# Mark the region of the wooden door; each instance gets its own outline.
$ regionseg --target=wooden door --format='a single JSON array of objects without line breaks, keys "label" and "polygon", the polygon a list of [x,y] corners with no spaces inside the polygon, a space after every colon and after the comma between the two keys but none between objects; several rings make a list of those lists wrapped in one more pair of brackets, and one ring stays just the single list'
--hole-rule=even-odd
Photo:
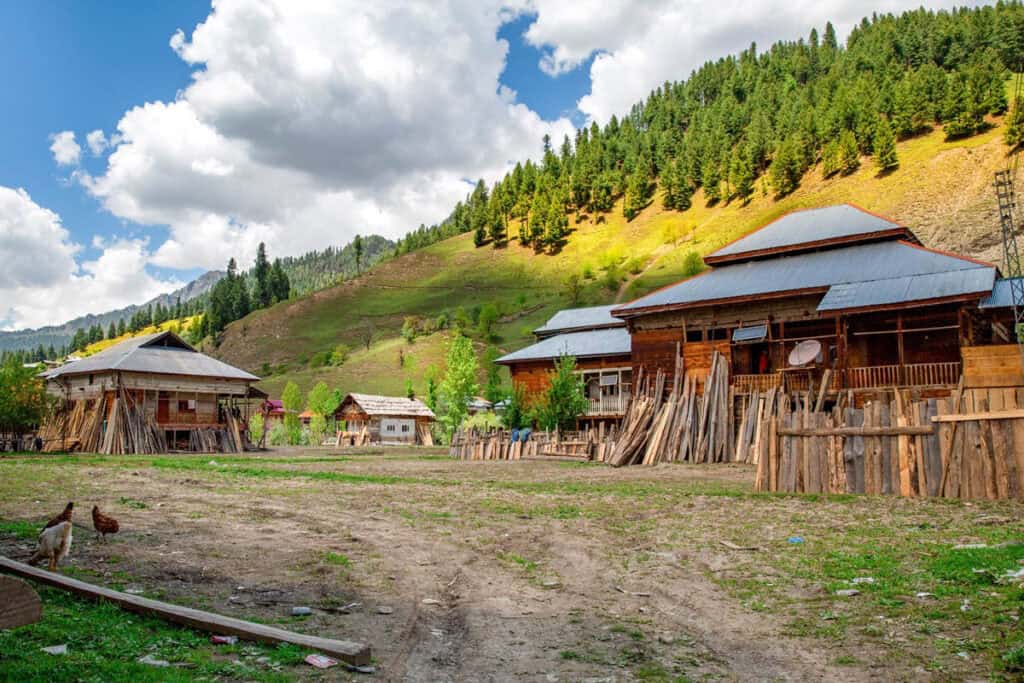
[{"label": "wooden door", "polygon": [[169,420],[169,407],[170,399],[167,392],[160,392],[158,399],[157,414],[157,423],[167,423]]}]

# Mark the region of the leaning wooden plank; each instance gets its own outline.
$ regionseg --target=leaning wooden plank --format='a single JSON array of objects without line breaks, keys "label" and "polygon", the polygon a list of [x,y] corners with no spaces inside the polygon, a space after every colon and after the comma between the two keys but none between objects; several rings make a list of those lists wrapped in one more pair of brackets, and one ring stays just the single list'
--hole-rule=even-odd
[{"label": "leaning wooden plank", "polygon": [[355,642],[330,639],[296,633],[277,628],[132,595],[97,586],[59,574],[40,569],[0,556],[0,569],[27,578],[89,598],[109,601],[127,610],[139,613],[158,616],[169,621],[197,629],[221,635],[235,635],[242,639],[268,643],[288,643],[315,650],[357,666],[368,665],[372,659],[369,645]]}]

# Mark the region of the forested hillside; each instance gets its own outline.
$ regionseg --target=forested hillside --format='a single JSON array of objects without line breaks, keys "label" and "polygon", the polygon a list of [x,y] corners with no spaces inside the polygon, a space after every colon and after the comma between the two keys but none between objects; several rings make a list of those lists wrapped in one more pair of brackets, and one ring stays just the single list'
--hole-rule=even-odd
[{"label": "forested hillside", "polygon": [[289,278],[293,295],[301,295],[327,287],[355,275],[372,266],[384,256],[390,254],[395,247],[395,243],[378,235],[371,235],[364,237],[357,235],[351,242],[340,248],[330,246],[321,251],[317,250],[295,257],[286,257],[281,259],[282,268]]},{"label": "forested hillside", "polygon": [[546,140],[541,160],[522,162],[493,187],[480,183],[443,223],[415,230],[397,243],[395,255],[352,281],[261,311],[227,327],[218,355],[269,378],[263,385],[274,394],[290,379],[305,389],[321,378],[343,390],[423,393],[439,371],[446,340],[454,327],[475,337],[481,355],[514,349],[531,341],[530,330],[560,307],[626,300],[701,270],[701,255],[793,209],[848,201],[899,220],[913,228],[928,244],[998,260],[992,172],[1005,166],[1009,146],[1019,143],[1020,119],[1008,99],[1012,63],[1024,46],[1024,8],[1016,3],[949,13],[924,11],[865,19],[841,47],[830,25],[803,40],[776,44],[761,53],[753,46],[739,55],[707,64],[683,81],[665,84],[621,119],[587,127],[555,148]]},{"label": "forested hillside", "polygon": [[[756,193],[782,197],[796,190],[809,168],[820,162],[826,176],[852,173],[867,154],[879,172],[889,172],[901,163],[893,145],[941,126],[946,140],[966,138],[992,125],[986,117],[1007,112],[1006,81],[1024,56],[1024,8],[1017,2],[945,12],[923,10],[865,18],[841,47],[831,24],[796,42],[779,42],[760,52],[755,44],[740,54],[706,64],[686,79],[664,84],[621,119],[614,118],[602,127],[592,123],[555,147],[545,138],[542,159],[522,162],[490,189],[480,182],[465,202],[458,203],[445,224],[421,228],[399,242],[398,253],[462,232],[473,232],[475,244],[500,246],[512,236],[539,252],[557,250],[565,241],[571,214],[599,216],[611,211],[616,200],[622,198],[621,212],[630,220],[652,200],[671,210],[686,212],[697,189],[703,189],[705,202],[747,201]],[[1019,124],[1013,130],[1013,142],[1019,142]]]}]

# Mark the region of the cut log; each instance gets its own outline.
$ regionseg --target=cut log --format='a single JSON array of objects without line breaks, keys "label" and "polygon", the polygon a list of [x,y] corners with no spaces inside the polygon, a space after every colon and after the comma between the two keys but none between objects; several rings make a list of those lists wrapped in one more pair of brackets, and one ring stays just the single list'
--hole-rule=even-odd
[{"label": "cut log", "polygon": [[41,601],[35,590],[26,582],[16,578],[0,575],[0,630],[9,629],[36,623],[42,619],[42,610]]}]

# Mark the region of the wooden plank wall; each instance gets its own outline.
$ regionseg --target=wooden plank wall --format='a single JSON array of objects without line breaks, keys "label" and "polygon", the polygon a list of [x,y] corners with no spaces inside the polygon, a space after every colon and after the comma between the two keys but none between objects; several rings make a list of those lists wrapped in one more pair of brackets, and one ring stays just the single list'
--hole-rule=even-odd
[{"label": "wooden plank wall", "polygon": [[1022,371],[1020,351],[1015,343],[1006,345],[966,346],[961,348],[965,386],[971,388],[1008,387],[1024,386],[1024,371]]},{"label": "wooden plank wall", "polygon": [[716,340],[718,341],[692,342],[683,344],[682,351],[685,373],[687,377],[696,376],[701,383],[705,380],[711,368],[713,356],[716,351],[725,359],[727,369],[731,363],[731,349],[729,340]]},{"label": "wooden plank wall", "polygon": [[[635,381],[641,368],[643,368],[645,375],[651,377],[655,376],[659,368],[667,374],[667,382],[671,385],[676,363],[677,343],[682,344],[683,340],[683,332],[682,327],[647,330],[635,330],[631,333],[633,376]],[[705,368],[704,375],[708,372]]]},{"label": "wooden plank wall", "polygon": [[[510,372],[513,383],[523,387],[528,399],[547,391],[549,384],[549,376],[554,368],[553,361],[548,360],[514,363],[510,368]],[[591,370],[609,368],[630,367],[632,362],[630,356],[611,356],[603,358],[589,358],[577,360],[577,368],[583,370]]]},{"label": "wooden plank wall", "polygon": [[961,405],[954,410],[955,397],[910,401],[900,399],[867,402],[862,408],[849,407],[831,412],[815,412],[783,406],[769,427],[776,436],[769,448],[768,457],[760,461],[756,482],[757,490],[808,493],[858,493],[880,495],[985,499],[1024,499],[1024,389],[985,389],[964,391]]}]

